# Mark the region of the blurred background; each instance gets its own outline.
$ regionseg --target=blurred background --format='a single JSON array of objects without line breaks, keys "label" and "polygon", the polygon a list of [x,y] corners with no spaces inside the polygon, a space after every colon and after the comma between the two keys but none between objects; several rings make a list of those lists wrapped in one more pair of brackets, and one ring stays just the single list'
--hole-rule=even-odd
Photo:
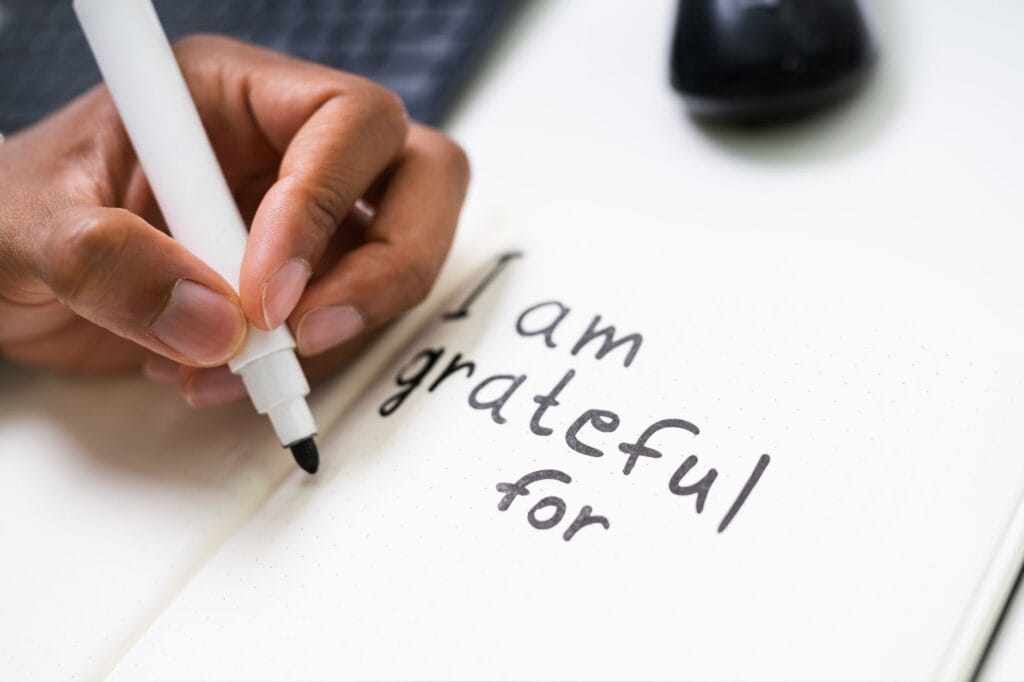
[{"label": "blurred background", "polygon": [[[512,0],[222,0],[154,0],[157,11],[171,40],[196,32],[227,34],[302,58],[366,76],[399,93],[413,118],[435,126],[441,122],[457,95],[501,31],[527,2]],[[11,133],[34,122],[101,80],[73,11],[71,0],[0,0],[0,131]]]}]

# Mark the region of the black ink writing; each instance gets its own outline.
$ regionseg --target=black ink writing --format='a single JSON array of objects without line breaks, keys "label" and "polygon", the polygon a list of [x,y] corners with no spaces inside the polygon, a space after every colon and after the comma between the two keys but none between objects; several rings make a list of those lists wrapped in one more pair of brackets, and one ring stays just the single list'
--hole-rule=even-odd
[{"label": "black ink writing", "polygon": [[471,361],[462,362],[462,357],[461,353],[456,353],[455,355],[441,374],[429,387],[428,392],[433,392],[444,380],[462,370],[466,369],[466,379],[471,378],[475,369],[475,363]]},{"label": "black ink writing", "polygon": [[442,315],[443,319],[448,321],[462,319],[468,317],[470,308],[479,297],[491,284],[497,277],[511,260],[522,257],[522,252],[508,252],[500,255],[494,265],[483,279],[462,302],[456,310],[448,312]]},{"label": "black ink writing", "polygon": [[530,492],[528,486],[535,482],[543,480],[554,480],[569,484],[572,480],[570,476],[558,470],[549,469],[531,472],[523,476],[513,483],[504,482],[496,485],[497,492],[506,493],[498,503],[498,510],[504,511],[508,509],[514,499],[519,496],[528,496]]},{"label": "black ink writing", "polygon": [[[437,360],[444,354],[444,347],[439,348],[428,348],[417,353],[410,362],[399,371],[396,381],[401,390],[386,400],[379,408],[380,416],[387,417],[394,413],[402,404],[411,392],[417,388],[425,377],[429,374]],[[418,367],[412,376],[406,376],[414,367]]]},{"label": "black ink writing", "polygon": [[592,507],[584,505],[581,509],[576,518],[563,534],[563,539],[568,542],[579,530],[588,525],[593,524],[600,524],[606,531],[611,525],[606,517],[592,514]]},{"label": "black ink writing", "polygon": [[697,514],[702,512],[710,488],[717,476],[717,472],[713,467],[696,483],[688,485],[681,485],[681,481],[686,475],[698,462],[698,458],[694,455],[689,455],[677,469],[670,479],[668,485],[669,489],[673,494],[682,496],[689,495],[697,495],[695,503]]},{"label": "black ink writing", "polygon": [[[514,482],[501,482],[496,485],[496,490],[504,495],[497,504],[499,511],[506,512],[516,498],[528,496],[532,493],[527,486],[542,481],[556,481],[566,484],[572,483],[571,476],[561,471],[552,468],[528,473]],[[567,507],[565,500],[559,496],[550,495],[541,499],[527,511],[527,521],[534,529],[545,530],[555,527],[564,519]],[[610,522],[606,517],[593,514],[592,506],[584,505],[562,535],[563,540],[569,542],[583,528],[590,525],[600,525],[606,530],[610,528]]]},{"label": "black ink writing", "polygon": [[596,315],[587,329],[572,349],[571,354],[576,355],[589,343],[599,337],[603,339],[602,344],[596,353],[596,358],[600,359],[619,346],[627,343],[631,345],[624,359],[624,366],[629,367],[632,363],[642,344],[642,336],[637,333],[630,334],[616,340],[614,335],[616,330],[615,325],[610,325],[602,329],[597,329],[601,319],[601,315]]},{"label": "black ink writing", "polygon": [[[546,347],[553,349],[557,347],[555,332],[571,312],[571,308],[558,300],[550,300],[531,305],[517,317],[515,328],[519,335],[525,337],[542,336]],[[600,339],[600,346],[595,353],[595,359],[600,360],[620,346],[629,345],[623,360],[623,366],[627,368],[631,366],[643,343],[643,336],[638,333],[632,333],[616,338],[616,326],[610,325],[600,328],[602,315],[595,315],[587,328],[578,339],[570,352],[573,356],[577,355],[593,341]]]},{"label": "black ink writing", "polygon": [[533,399],[538,405],[531,420],[530,425],[531,430],[534,434],[544,436],[552,434],[552,429],[541,425],[541,421],[547,409],[559,405],[557,397],[572,379],[575,374],[575,370],[569,369],[556,385],[549,393],[536,395]]},{"label": "black ink writing", "polygon": [[[541,530],[552,528],[560,522],[565,514],[566,506],[565,502],[561,498],[554,496],[544,497],[530,509],[527,515],[528,521],[534,528]],[[549,507],[554,507],[554,512],[546,519],[541,519],[537,517],[538,512]]]},{"label": "black ink writing", "polygon": [[[395,391],[383,401],[378,410],[382,418],[394,415],[421,385],[430,386],[420,394],[433,394],[437,389],[454,384],[470,386],[467,398],[470,408],[487,412],[493,422],[500,425],[509,422],[504,411],[510,401],[526,402],[518,390],[527,383],[527,373],[497,373],[471,384],[479,364],[457,352],[450,354],[447,363],[441,363],[447,351],[443,346],[422,349],[395,373]],[[606,435],[618,431],[623,423],[619,413],[605,408],[585,408],[568,426],[559,426],[559,409],[568,398],[579,397],[580,388],[568,389],[577,376],[577,369],[567,369],[553,386],[532,396],[535,406],[527,426],[532,434],[545,437],[564,427],[564,442],[570,452],[601,459],[610,445]],[[632,366],[645,340],[640,333],[618,334],[615,324],[602,325],[602,316],[596,314],[568,352],[572,356],[592,353],[598,362],[617,351],[612,362],[621,359],[624,369]],[[546,495],[526,510],[526,521],[537,531],[561,527],[563,540],[568,542],[589,525],[609,530],[611,521],[605,516],[594,514],[592,506],[583,504],[574,519],[568,512],[570,506],[562,495]],[[515,333],[523,338],[540,337],[545,347],[554,350],[565,333],[562,329],[573,312],[568,304],[553,299],[530,305],[515,318]],[[718,470],[712,466],[700,473],[698,455],[688,454],[668,477],[667,486],[672,496],[692,497],[696,514],[703,514],[714,488],[716,501],[721,496]],[[660,419],[643,429],[635,440],[618,442],[618,449],[627,456],[621,472],[629,477],[642,459],[653,462],[664,458],[661,450],[649,444],[662,430],[682,430],[696,437],[701,431],[692,421],[673,417]],[[514,482],[497,483],[496,489],[503,495],[498,504],[499,511],[507,511],[517,498],[531,495],[531,484],[548,483],[572,484],[573,478],[559,469],[543,469],[529,473]],[[442,316],[447,320],[466,319],[484,292],[519,253],[504,253],[458,307]],[[770,461],[769,454],[762,454],[717,527],[722,534],[732,523],[758,485]]]},{"label": "black ink writing", "polygon": [[732,505],[718,527],[718,532],[721,533],[728,527],[760,479],[770,461],[770,456],[767,454],[762,454],[759,458],[754,469],[743,487],[737,498]]},{"label": "black ink writing", "polygon": [[[494,423],[503,424],[507,421],[501,413],[501,409],[509,399],[526,379],[526,375],[494,375],[485,379],[474,388],[469,395],[468,402],[475,409],[489,409]],[[491,400],[481,400],[479,396],[491,383],[507,381],[508,385],[499,397]]]},{"label": "black ink writing", "polygon": [[[522,336],[527,337],[539,335],[543,335],[545,345],[550,348],[555,348],[554,331],[565,317],[569,314],[570,308],[557,301],[552,300],[536,304],[521,313],[516,322],[516,331]],[[528,317],[546,308],[555,313],[553,318],[550,313],[541,314],[542,321],[547,318],[547,323],[539,326],[528,328],[526,322]]]},{"label": "black ink writing", "polygon": [[623,469],[623,474],[629,475],[632,471],[640,457],[659,458],[663,456],[661,452],[646,445],[647,441],[658,431],[668,428],[676,428],[685,430],[690,432],[695,436],[699,434],[699,429],[690,422],[679,419],[664,419],[654,423],[646,429],[635,443],[621,443],[618,448],[629,456]]},{"label": "black ink writing", "polygon": [[608,433],[617,429],[620,422],[618,415],[611,411],[596,409],[588,409],[570,425],[565,434],[565,441],[572,450],[582,454],[594,457],[602,457],[604,452],[583,442],[578,438],[579,431],[588,423],[600,432]]}]

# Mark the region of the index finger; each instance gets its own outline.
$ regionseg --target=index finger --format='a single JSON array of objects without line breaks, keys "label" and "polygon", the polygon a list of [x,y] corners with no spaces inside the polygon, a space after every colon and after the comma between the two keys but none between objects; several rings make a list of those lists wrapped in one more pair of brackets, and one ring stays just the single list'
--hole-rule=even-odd
[{"label": "index finger", "polygon": [[[183,63],[198,74],[198,81],[223,84],[212,99],[222,101],[204,113],[214,137],[227,123],[219,119],[226,113],[249,120],[268,147],[282,156],[277,179],[261,201],[252,224],[240,279],[240,298],[247,317],[259,328],[271,329],[282,323],[292,310],[335,231],[354,204],[393,161],[404,143],[408,126],[404,107],[395,95],[367,80],[227,39],[199,37],[180,46]],[[219,78],[203,78],[203,72],[215,60]],[[218,60],[196,59],[214,50]]]},{"label": "index finger", "polygon": [[405,150],[391,173],[366,234],[365,243],[344,255],[331,269],[313,283],[300,300],[292,316],[300,354],[315,355],[384,324],[421,301],[429,292],[451,245],[469,178],[468,160],[460,148],[442,134],[421,126],[412,126]]}]

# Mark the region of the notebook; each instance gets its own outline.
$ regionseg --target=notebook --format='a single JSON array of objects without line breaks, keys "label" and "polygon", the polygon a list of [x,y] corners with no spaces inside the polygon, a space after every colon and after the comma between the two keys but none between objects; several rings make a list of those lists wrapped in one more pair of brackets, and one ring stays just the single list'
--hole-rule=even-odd
[{"label": "notebook", "polygon": [[[479,93],[493,108],[456,125],[475,161],[476,181],[460,241],[430,299],[391,329],[357,364],[314,392],[313,405],[321,430],[322,470],[313,478],[300,473],[248,406],[193,413],[169,390],[132,377],[76,378],[0,366],[0,604],[0,676],[15,679],[551,679],[964,679],[971,675],[1024,554],[1024,436],[1018,426],[1024,376],[1022,355],[1020,193],[1005,170],[1024,152],[1015,122],[1023,100],[1018,87],[967,131],[974,102],[1013,72],[1014,23],[963,13],[961,44],[945,38],[953,7],[915,16],[904,41],[888,45],[877,88],[840,114],[755,141],[686,124],[670,91],[616,71],[656,57],[657,43],[638,56],[596,49],[619,3],[559,4],[532,40],[538,51],[503,63],[501,91]],[[580,54],[562,63],[541,58],[584,15],[593,31],[580,35]],[[513,161],[545,121],[549,156],[527,176]],[[593,101],[578,96],[613,78],[624,90],[595,116],[579,115]],[[946,76],[954,66],[976,73],[951,97]],[[666,23],[639,14],[621,30],[641,32]],[[571,72],[586,74],[573,90],[555,88]]]},{"label": "notebook", "polygon": [[[215,415],[191,414],[130,379],[68,381],[7,368],[8,379],[26,384],[19,405],[3,405],[7,466],[50,467],[64,479],[47,493],[78,497],[80,537],[47,533],[46,502],[24,487],[5,499],[4,540],[38,556],[13,555],[5,586],[5,676],[195,679],[480,678],[958,678],[971,671],[1020,559],[1022,462],[1017,417],[1023,367],[1014,349],[835,282],[808,281],[772,263],[745,258],[724,240],[694,240],[684,268],[673,251],[647,254],[643,267],[615,268],[614,245],[579,244],[580,231],[569,229],[543,246],[460,249],[431,300],[395,328],[350,372],[315,393],[324,466],[314,478],[297,471],[258,418],[240,407]],[[55,381],[66,400],[59,424],[31,410],[31,400]],[[121,499],[111,518],[90,517],[81,500],[113,493]],[[90,436],[123,432],[122,452],[92,451]],[[33,512],[32,538],[20,537],[18,508]],[[46,593],[74,591],[74,609],[52,604]],[[102,409],[67,419],[96,394],[105,396]]]}]

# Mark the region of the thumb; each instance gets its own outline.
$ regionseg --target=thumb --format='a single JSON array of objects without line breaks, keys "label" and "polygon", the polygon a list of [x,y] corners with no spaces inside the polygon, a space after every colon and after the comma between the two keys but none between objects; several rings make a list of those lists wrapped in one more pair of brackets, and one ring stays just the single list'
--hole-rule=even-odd
[{"label": "thumb", "polygon": [[236,293],[219,275],[167,235],[126,209],[78,207],[58,213],[50,230],[38,241],[35,259],[38,276],[62,302],[79,315],[115,333],[178,362],[199,366],[222,365],[243,347],[248,327]]}]

